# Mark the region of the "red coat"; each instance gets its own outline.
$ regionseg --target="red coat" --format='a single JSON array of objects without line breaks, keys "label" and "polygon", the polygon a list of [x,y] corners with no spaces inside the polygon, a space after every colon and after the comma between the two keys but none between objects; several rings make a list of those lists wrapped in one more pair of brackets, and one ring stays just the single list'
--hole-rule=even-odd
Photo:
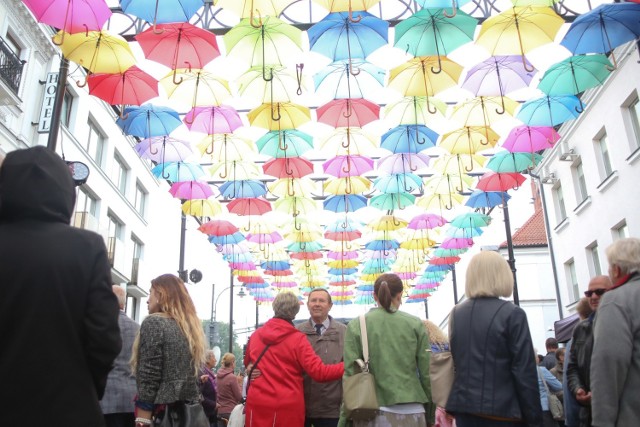
[{"label": "red coat", "polygon": [[272,318],[252,335],[245,354],[245,365],[256,360],[266,345],[271,344],[257,365],[262,375],[250,383],[245,411],[246,416],[245,427],[299,427],[304,425],[305,411],[303,385],[303,372],[307,373],[314,380],[320,382],[335,381],[343,376],[343,363],[324,365],[314,351],[305,335],[294,327],[292,323],[282,319]]}]

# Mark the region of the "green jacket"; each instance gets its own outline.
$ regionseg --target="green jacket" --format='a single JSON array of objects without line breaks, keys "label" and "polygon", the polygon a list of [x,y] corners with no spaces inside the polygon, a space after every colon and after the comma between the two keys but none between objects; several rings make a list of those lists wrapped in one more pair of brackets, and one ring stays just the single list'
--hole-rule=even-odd
[{"label": "green jacket", "polygon": [[[366,313],[366,319],[370,364],[370,372],[375,376],[377,399],[381,407],[404,403],[425,403],[426,417],[430,424],[434,423],[435,405],[431,405],[431,388],[429,375],[430,351],[430,342],[424,326],[419,318],[401,311],[389,313],[382,308],[375,308]],[[342,380],[360,371],[354,360],[363,358],[362,353],[361,335],[359,318],[355,318],[348,324],[344,344],[344,364],[345,372]],[[339,426],[348,426],[352,423],[345,418],[342,410]]]}]

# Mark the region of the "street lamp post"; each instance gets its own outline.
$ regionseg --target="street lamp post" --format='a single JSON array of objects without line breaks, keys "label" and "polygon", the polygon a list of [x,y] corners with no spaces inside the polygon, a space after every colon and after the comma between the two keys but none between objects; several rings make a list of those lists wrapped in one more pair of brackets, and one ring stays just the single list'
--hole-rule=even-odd
[{"label": "street lamp post", "polygon": [[[230,280],[230,285],[222,290],[216,298],[215,293],[215,282],[212,286],[212,302],[211,315],[209,329],[209,343],[211,348],[219,344],[220,336],[217,321],[217,304],[221,295],[226,291],[230,289],[230,300],[229,305],[230,309],[229,326],[229,352],[233,354],[233,286],[233,274],[231,271]],[[241,298],[246,295],[242,287],[238,294]]]}]

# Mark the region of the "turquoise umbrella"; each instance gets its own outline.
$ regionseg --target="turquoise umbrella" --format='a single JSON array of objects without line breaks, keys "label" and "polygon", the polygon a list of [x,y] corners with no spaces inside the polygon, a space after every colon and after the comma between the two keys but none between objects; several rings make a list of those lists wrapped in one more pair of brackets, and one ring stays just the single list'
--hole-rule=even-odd
[{"label": "turquoise umbrella", "polygon": [[488,162],[485,167],[495,172],[503,173],[508,172],[512,173],[515,172],[521,172],[532,169],[542,160],[542,155],[534,153],[519,153],[501,152],[494,155]]}]

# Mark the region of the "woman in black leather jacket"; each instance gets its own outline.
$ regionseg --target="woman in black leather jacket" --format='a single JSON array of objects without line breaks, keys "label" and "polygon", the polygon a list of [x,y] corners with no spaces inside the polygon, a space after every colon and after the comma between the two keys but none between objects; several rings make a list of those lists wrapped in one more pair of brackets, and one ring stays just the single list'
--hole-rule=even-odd
[{"label": "woman in black leather jacket", "polygon": [[500,254],[490,251],[483,251],[473,257],[466,272],[466,294],[469,299],[455,307],[451,312],[449,326],[450,346],[456,369],[454,382],[446,407],[447,412],[455,414],[457,427],[481,426],[502,427],[542,426],[542,411],[532,342],[525,313],[522,309],[499,297],[509,297],[513,291],[513,276],[508,264]]}]

